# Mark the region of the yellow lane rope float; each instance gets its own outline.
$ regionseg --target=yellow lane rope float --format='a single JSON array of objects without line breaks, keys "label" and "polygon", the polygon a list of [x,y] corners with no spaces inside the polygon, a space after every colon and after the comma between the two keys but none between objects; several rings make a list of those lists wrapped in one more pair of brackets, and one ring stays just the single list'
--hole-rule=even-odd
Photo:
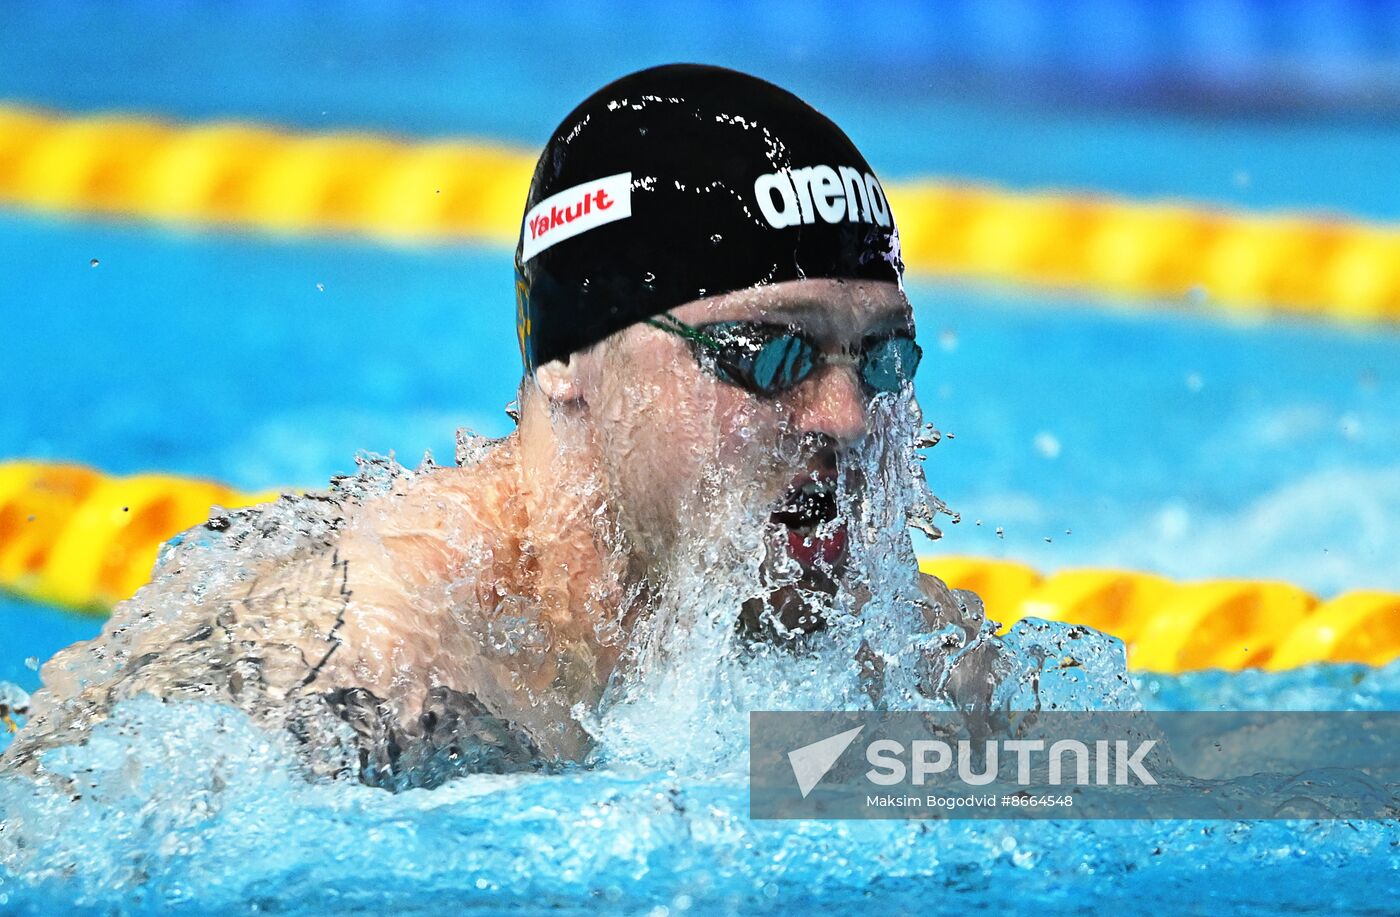
[{"label": "yellow lane rope float", "polygon": [[[0,205],[50,212],[109,214],[185,224],[216,224],[289,232],[350,232],[398,242],[465,240],[513,246],[534,161],[528,152],[482,141],[409,142],[366,133],[300,134],[232,121],[181,126],[149,117],[104,114],[77,117],[0,104]],[[1244,312],[1270,308],[1344,319],[1400,320],[1400,228],[1333,216],[1231,212],[1198,204],[1136,202],[1076,193],[1021,193],[940,181],[892,183],[887,192],[899,217],[905,262],[916,273],[1049,285],[1111,295],[1206,303]]]},{"label": "yellow lane rope float", "polygon": [[[1028,616],[1085,624],[1118,636],[1126,643],[1132,668],[1159,672],[1256,667],[1277,671],[1315,662],[1357,662],[1380,666],[1400,657],[1400,594],[1356,590],[1325,601],[1287,583],[1242,581],[1177,582],[1153,574],[1107,570],[1068,570],[1044,576],[1027,566],[1010,561],[952,557],[925,558],[920,565],[955,587],[981,594],[991,617],[1010,623]],[[38,601],[101,614],[147,581],[161,542],[207,519],[213,504],[229,509],[274,499],[277,493],[245,494],[212,482],[155,474],[115,477],[78,465],[16,461],[0,463],[0,587]]]},{"label": "yellow lane rope float", "polygon": [[0,463],[0,587],[39,601],[87,612],[104,613],[148,580],[160,544],[175,534],[208,519],[212,505],[234,508],[274,499],[277,493],[242,494],[217,483],[160,474],[114,477],[77,465],[19,461]]}]

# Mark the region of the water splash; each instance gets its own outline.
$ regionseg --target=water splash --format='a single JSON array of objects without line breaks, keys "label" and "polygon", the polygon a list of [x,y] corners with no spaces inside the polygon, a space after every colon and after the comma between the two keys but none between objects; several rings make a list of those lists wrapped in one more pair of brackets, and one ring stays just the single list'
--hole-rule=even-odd
[{"label": "water splash", "polygon": [[[747,819],[747,712],[754,709],[965,709],[984,715],[1008,709],[1135,709],[1119,642],[1081,627],[1025,620],[999,639],[976,598],[919,578],[910,533],[948,510],[928,489],[919,452],[939,441],[908,394],[875,399],[868,438],[838,455],[834,515],[812,537],[829,538],[838,519],[851,533],[844,561],[802,569],[769,524],[772,480],[786,481],[812,445],[788,431],[774,444],[753,405],[723,423],[718,409],[656,456],[703,469],[693,488],[639,499],[675,499],[674,550],[619,595],[602,589],[584,596],[589,650],[626,645],[599,696],[565,704],[532,676],[569,669],[538,596],[482,581],[503,564],[496,544],[457,536],[443,540],[464,562],[450,574],[409,564],[414,614],[386,653],[386,689],[328,697],[302,693],[308,670],[333,659],[347,604],[341,551],[356,537],[378,551],[433,530],[420,519],[396,528],[405,499],[441,473],[428,461],[415,470],[369,455],[327,491],[217,516],[163,548],[154,582],[112,616],[98,641],[64,652],[46,667],[32,722],[0,779],[0,909],[38,912],[66,907],[303,912],[529,908],[754,910],[881,903],[900,909],[926,905],[930,887],[959,904],[1005,903],[1004,883],[1018,879],[1042,910],[1103,906],[1189,882],[1207,862],[1218,875],[1286,875],[1265,892],[1306,904],[1322,883],[1288,851],[1299,843],[1287,826],[1173,824],[761,823]],[[459,656],[515,666],[503,690],[530,697],[536,721],[524,734],[452,692],[400,699],[392,659],[400,648],[444,666]],[[1394,876],[1398,856],[1385,827],[1313,828],[1307,842],[1382,876]],[[576,727],[587,737],[583,764],[541,774],[542,745],[568,738],[538,723]],[[613,552],[642,547],[626,519],[599,512],[584,527]],[[462,432],[455,455],[461,469],[489,469],[504,443]],[[555,510],[564,517],[596,490],[628,483],[606,475],[578,480]],[[443,620],[463,624],[470,599],[487,612],[439,657]],[[463,509],[445,492],[428,501],[430,521]],[[713,449],[728,432],[749,476]],[[656,395],[641,385],[623,395],[644,411]],[[1222,879],[1218,901],[1240,903],[1241,892]],[[1063,876],[1114,877],[1065,890]],[[293,577],[262,589],[256,569]],[[759,628],[735,626],[746,606]],[[555,461],[588,442],[564,442]],[[620,464],[633,444],[615,443]]]},{"label": "water splash", "polygon": [[[134,699],[96,731],[88,746],[63,752],[55,766],[100,788],[91,797],[39,792],[18,777],[1,777],[0,908],[15,914],[45,914],[77,907],[145,912],[309,914],[354,911],[418,913],[551,908],[569,913],[598,909],[788,912],[795,907],[877,906],[913,911],[935,892],[948,907],[996,907],[1013,900],[1046,913],[1072,913],[1161,899],[1200,900],[1232,912],[1384,913],[1400,865],[1391,822],[759,822],[748,819],[746,785],[726,775],[675,775],[652,769],[605,768],[552,776],[481,774],[433,790],[391,794],[350,783],[307,783],[291,764],[293,751],[233,710],[207,703],[164,704]],[[1359,685],[1370,708],[1392,707],[1399,700],[1400,667],[1392,666]],[[1285,678],[1325,694],[1351,678],[1353,666],[1308,670]],[[1238,684],[1240,676],[1214,672],[1211,686],[1271,707],[1267,680]],[[158,728],[162,741],[132,742],[132,734]]]}]

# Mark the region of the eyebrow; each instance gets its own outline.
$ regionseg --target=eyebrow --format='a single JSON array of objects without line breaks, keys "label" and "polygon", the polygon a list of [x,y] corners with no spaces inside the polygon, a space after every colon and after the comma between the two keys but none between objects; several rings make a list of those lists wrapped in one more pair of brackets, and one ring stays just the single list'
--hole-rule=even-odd
[{"label": "eyebrow", "polygon": [[[776,317],[780,315],[809,320],[816,318],[826,324],[831,311],[831,305],[819,299],[803,298],[784,301],[764,308],[765,312]],[[892,306],[872,315],[868,326],[870,329],[883,330],[893,326],[913,328],[913,323],[907,306]]]}]

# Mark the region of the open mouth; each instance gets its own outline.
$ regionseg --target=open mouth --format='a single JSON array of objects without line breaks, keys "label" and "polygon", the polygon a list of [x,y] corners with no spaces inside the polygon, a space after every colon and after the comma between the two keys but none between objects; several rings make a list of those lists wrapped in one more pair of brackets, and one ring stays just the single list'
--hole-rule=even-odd
[{"label": "open mouth", "polygon": [[837,563],[846,551],[848,536],[846,521],[839,517],[835,477],[828,475],[817,476],[805,475],[793,483],[779,508],[771,516],[772,521],[785,529],[788,553],[804,567],[809,569],[820,565],[829,568]]}]

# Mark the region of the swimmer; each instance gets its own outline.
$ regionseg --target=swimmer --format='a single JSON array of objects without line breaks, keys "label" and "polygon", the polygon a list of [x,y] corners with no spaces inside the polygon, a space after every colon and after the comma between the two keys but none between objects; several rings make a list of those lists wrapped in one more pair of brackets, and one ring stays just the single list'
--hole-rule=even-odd
[{"label": "swimmer", "polygon": [[[658,662],[656,610],[698,566],[730,557],[755,563],[750,591],[735,592],[726,627],[743,641],[800,647],[842,615],[859,615],[872,585],[856,576],[857,520],[886,486],[858,456],[914,410],[911,385],[921,354],[905,293],[895,219],[875,172],[840,128],[797,97],[755,77],[708,66],[670,65],[632,74],[596,92],[566,117],[544,149],[529,188],[516,255],[516,324],[524,368],[514,433],[472,451],[460,465],[387,476],[378,490],[349,486],[211,519],[164,555],[152,583],[117,609],[99,637],[59,653],[45,668],[28,724],[6,757],[36,770],[43,748],[76,740],[116,702],[140,694],[228,703],[301,740],[315,774],[345,773],[390,789],[432,784],[455,772],[546,767],[585,758],[592,742],[576,711],[595,709],[620,672]],[[929,631],[963,633],[957,671],[932,680],[964,709],[989,704],[992,655],[979,605],[928,576],[912,577]],[[901,510],[887,534],[914,562]]]}]

